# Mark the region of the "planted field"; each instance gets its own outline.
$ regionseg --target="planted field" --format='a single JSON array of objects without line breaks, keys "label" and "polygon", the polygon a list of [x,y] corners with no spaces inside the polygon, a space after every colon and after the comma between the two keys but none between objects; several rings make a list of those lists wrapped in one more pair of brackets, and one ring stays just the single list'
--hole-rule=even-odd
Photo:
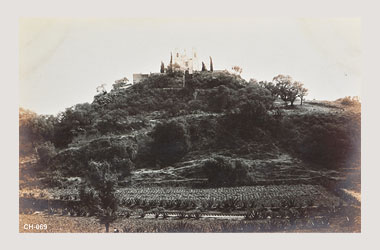
[{"label": "planted field", "polygon": [[[292,185],[251,186],[222,188],[195,189],[183,187],[157,187],[123,188],[116,191],[121,201],[117,222],[112,222],[112,227],[118,228],[121,232],[274,232],[293,231],[300,232],[304,231],[347,232],[360,232],[360,210],[356,207],[350,205],[318,185],[301,185]],[[104,232],[104,228],[94,216],[74,205],[64,209],[52,210],[41,209],[36,214],[26,213],[20,213],[20,232]],[[45,230],[23,228],[27,224],[47,225]],[[72,194],[64,197],[72,197],[63,201],[77,203],[81,201],[71,199],[76,195]]]},{"label": "planted field", "polygon": [[[350,223],[341,216],[334,216],[329,219],[329,223],[325,223],[319,218],[296,219],[292,224],[289,220],[283,219],[245,220],[219,220],[206,218],[198,219],[158,219],[124,218],[120,218],[111,224],[111,232],[115,227],[121,232],[360,232],[360,216],[356,218],[354,223]],[[69,232],[74,233],[96,233],[105,232],[104,225],[99,224],[98,220],[94,217],[77,217],[44,215],[25,215],[21,214],[19,220],[19,232],[24,233],[65,233]],[[47,225],[42,229],[29,229],[26,225]]]},{"label": "planted field", "polygon": [[123,205],[141,205],[141,203],[159,203],[157,205],[164,206],[175,205],[180,202],[186,202],[194,206],[203,207],[208,206],[209,208],[222,205],[229,201],[233,201],[236,208],[264,206],[269,207],[277,207],[289,203],[293,206],[316,205],[331,206],[338,205],[342,200],[330,193],[324,187],[317,185],[282,185],[260,186],[252,186],[221,188],[195,189],[183,187],[163,187],[125,188],[118,190]]}]

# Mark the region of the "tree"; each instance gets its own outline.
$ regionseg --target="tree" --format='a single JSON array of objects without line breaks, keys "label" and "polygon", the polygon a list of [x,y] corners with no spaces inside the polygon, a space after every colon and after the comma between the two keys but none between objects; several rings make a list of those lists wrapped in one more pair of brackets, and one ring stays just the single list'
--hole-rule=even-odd
[{"label": "tree", "polygon": [[204,62],[202,62],[202,71],[207,71],[207,70],[206,66]]},{"label": "tree", "polygon": [[153,139],[152,152],[158,162],[165,164],[171,164],[179,160],[187,153],[190,146],[189,137],[186,128],[184,124],[178,121],[173,121],[157,124],[153,130],[151,135]]},{"label": "tree", "polygon": [[232,69],[234,71],[239,75],[241,74],[243,70],[242,69],[240,66],[233,66]]},{"label": "tree", "polygon": [[161,64],[160,73],[164,73],[165,71],[165,67],[163,62],[161,60]]},{"label": "tree", "polygon": [[271,92],[271,96],[274,98],[278,96],[278,89],[275,84],[274,84],[271,82],[264,81],[260,81],[258,84],[262,87],[270,91]]},{"label": "tree", "polygon": [[273,81],[276,85],[275,85],[278,92],[278,94],[283,101],[284,101],[286,105],[290,102],[292,107],[296,98],[298,97],[299,89],[293,80],[290,76],[280,75],[279,75],[275,77],[274,76]]},{"label": "tree", "polygon": [[210,58],[210,71],[213,72],[213,63],[211,55]]},{"label": "tree", "polygon": [[306,95],[307,97],[308,91],[309,90],[303,87],[303,83],[299,82],[295,82],[295,84],[298,89],[298,97],[300,97],[301,101],[300,105],[304,104],[303,103],[303,100]]},{"label": "tree", "polygon": [[58,122],[54,127],[54,137],[53,142],[57,148],[61,148],[65,147],[72,142],[73,138],[79,134],[86,131],[85,129],[92,126],[96,113],[95,113],[92,105],[88,103],[84,103],[82,104],[78,104],[72,107],[68,108],[63,112],[60,112],[57,117]]},{"label": "tree", "polygon": [[170,61],[167,71],[169,72],[167,73],[172,73],[173,71],[173,59],[172,54],[171,52]]},{"label": "tree", "polygon": [[343,105],[348,106],[352,106],[359,107],[360,109],[361,105],[360,98],[357,96],[352,96],[354,97],[349,96],[345,96],[347,97],[337,99],[336,102],[337,102]]},{"label": "tree", "polygon": [[48,167],[51,161],[57,154],[54,144],[53,144],[49,141],[37,147],[37,151],[36,149],[39,158],[39,162],[41,166],[46,167]]},{"label": "tree", "polygon": [[97,93],[104,94],[108,92],[106,90],[105,87],[107,84],[104,84],[104,83],[96,87],[96,88]]},{"label": "tree", "polygon": [[54,133],[54,127],[57,123],[57,119],[53,116],[49,115],[38,115],[37,113],[21,108],[19,110],[19,132],[20,154],[23,155],[29,154],[35,152],[36,146],[47,141],[53,141]]},{"label": "tree", "polygon": [[229,186],[246,185],[250,183],[250,178],[247,170],[248,166],[242,162],[238,160],[233,161],[228,158],[220,156],[216,156],[206,161],[205,162],[202,167],[203,172],[208,180],[207,184],[211,186],[218,187]]},{"label": "tree", "polygon": [[256,85],[260,83],[256,80],[257,79],[251,78],[248,83],[250,85]]},{"label": "tree", "polygon": [[[118,200],[115,194],[116,189],[117,177],[115,173],[111,171],[111,166],[107,161],[99,162],[91,161],[89,164],[89,170],[86,176],[87,178],[86,183],[91,189],[95,191],[92,202],[95,206],[95,213],[100,223],[105,225],[106,232],[109,232],[109,228],[110,224],[117,219]],[[84,206],[87,204],[83,204]]]}]

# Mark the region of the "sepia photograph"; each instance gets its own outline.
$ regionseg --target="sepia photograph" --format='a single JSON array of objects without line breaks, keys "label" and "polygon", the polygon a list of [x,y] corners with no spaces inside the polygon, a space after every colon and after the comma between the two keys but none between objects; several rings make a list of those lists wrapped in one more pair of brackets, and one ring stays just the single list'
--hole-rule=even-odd
[{"label": "sepia photograph", "polygon": [[20,17],[18,21],[19,76],[19,125],[19,181],[18,199],[19,233],[30,233],[361,233],[361,165],[362,55],[361,34],[362,20],[358,18],[293,18],[287,17],[227,18],[157,18],[102,18]]}]

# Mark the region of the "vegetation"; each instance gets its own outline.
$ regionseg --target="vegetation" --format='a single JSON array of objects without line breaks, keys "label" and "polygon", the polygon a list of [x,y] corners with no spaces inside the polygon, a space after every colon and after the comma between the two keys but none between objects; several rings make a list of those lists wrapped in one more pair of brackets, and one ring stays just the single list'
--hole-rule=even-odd
[{"label": "vegetation", "polygon": [[239,76],[241,74],[243,70],[242,69],[240,66],[234,66],[233,65],[232,70],[238,74]]},{"label": "vegetation", "polygon": [[[140,221],[150,215],[166,218],[175,210],[180,218],[196,221],[206,214],[215,212],[239,215],[246,218],[242,222],[226,223],[217,222],[209,227],[202,225],[202,230],[217,231],[235,231],[239,230],[258,231],[276,231],[297,229],[297,220],[317,225],[316,219],[311,220],[304,208],[311,211],[317,207],[319,212],[312,215],[321,216],[324,205],[331,209],[324,214],[335,214],[331,210],[341,203],[340,199],[330,193],[335,187],[327,182],[320,172],[329,173],[346,168],[360,169],[361,105],[358,98],[347,97],[331,102],[303,102],[308,91],[300,82],[293,80],[290,76],[278,75],[270,82],[258,82],[252,79],[248,82],[241,77],[242,69],[237,66],[233,67],[234,74],[227,71],[214,71],[210,56],[210,71],[202,62],[202,71],[191,74],[176,70],[180,65],[173,64],[172,57],[167,68],[161,63],[161,74],[152,74],[138,84],[129,86],[127,78],[116,80],[110,93],[101,90],[92,103],[79,104],[69,108],[55,116],[44,116],[20,108],[20,156],[29,160],[20,164],[20,179],[25,185],[34,170],[44,186],[76,191],[75,195],[58,194],[56,199],[73,205],[61,210],[63,215],[95,216],[108,232],[111,223],[115,224],[120,217],[138,217]],[[169,226],[165,223],[149,229],[160,231],[202,231],[197,224],[180,222]],[[127,227],[124,231],[139,231],[148,225]],[[31,168],[34,157],[37,161],[38,168]],[[302,105],[292,106],[298,97]],[[49,195],[39,193],[41,201]],[[285,106],[277,103],[278,98],[285,102]],[[321,185],[331,188],[328,192]],[[315,173],[302,175],[307,171]]]},{"label": "vegetation", "polygon": [[156,125],[151,135],[153,139],[152,149],[152,153],[155,157],[158,162],[166,165],[176,162],[184,156],[188,151],[190,147],[189,141],[189,137],[186,130],[185,124],[178,122],[173,121],[171,122],[167,122]]},{"label": "vegetation", "polygon": [[299,97],[301,101],[301,106],[303,104],[303,100],[306,95],[307,97],[308,91],[308,89],[304,88],[302,83],[298,81],[294,81],[291,76],[279,75],[273,78],[273,82],[260,82],[259,85],[267,89],[271,92],[273,98],[274,97],[278,97],[282,99],[285,103],[287,106],[289,101],[292,107],[294,102],[298,97]]},{"label": "vegetation", "polygon": [[160,73],[164,73],[165,71],[165,67],[163,62],[161,62]]},{"label": "vegetation", "polygon": [[341,98],[335,101],[343,105],[348,106],[355,106],[360,108],[361,104],[358,97],[357,96],[353,97],[347,96],[343,98]]},{"label": "vegetation", "polygon": [[121,179],[129,175],[130,171],[134,168],[134,158],[136,154],[136,149],[137,145],[132,140],[126,139],[122,140],[106,138],[99,138],[83,146],[77,148],[60,151],[60,152],[54,159],[54,164],[50,167],[60,171],[67,176],[77,176],[84,177],[89,174],[92,170],[89,164],[91,160],[99,162],[106,162],[110,164],[112,171],[117,173],[119,179]]},{"label": "vegetation", "polygon": [[86,179],[86,183],[89,187],[87,192],[86,187],[82,188],[80,193],[81,197],[82,206],[87,207],[92,211],[95,210],[95,214],[99,220],[100,223],[105,225],[106,232],[109,232],[109,225],[117,219],[117,212],[119,203],[117,198],[115,194],[115,190],[117,182],[117,178],[116,174],[112,171],[109,163],[105,162],[96,162],[92,161],[88,164],[91,169]]},{"label": "vegetation", "polygon": [[19,141],[20,145],[19,148],[21,156],[29,155],[34,153],[37,146],[44,143],[44,142],[53,140],[55,127],[57,124],[57,120],[54,116],[50,116],[38,115],[34,112],[20,108],[19,111]]},{"label": "vegetation", "polygon": [[[244,232],[339,232],[360,232],[360,219],[358,224],[347,222],[347,215],[357,215],[361,212],[354,209],[341,209],[331,216],[316,216],[311,218],[309,214],[297,216],[291,223],[290,218],[259,219],[231,220],[221,220],[209,219],[195,220],[191,219],[173,220],[166,219],[162,220],[156,220],[127,217],[121,218],[113,223],[114,227],[119,229],[120,232],[138,233],[147,232]],[[19,223],[20,225],[20,232],[66,232],[104,232],[104,229],[99,228],[96,219],[89,217],[47,216],[31,215],[25,215],[21,214]],[[45,224],[49,225],[47,230],[30,230],[26,231],[23,227],[24,224]]]},{"label": "vegetation", "polygon": [[221,157],[216,157],[212,159],[205,162],[203,168],[204,173],[208,180],[208,185],[213,186],[233,186],[246,185],[250,183],[248,172],[248,167],[242,162],[238,160],[231,162],[231,160]]},{"label": "vegetation", "polygon": [[[234,206],[233,211],[246,211],[247,208],[254,208],[263,206],[268,207],[280,207],[285,205],[289,207],[316,206],[326,206],[331,207],[339,204],[340,199],[330,194],[324,189],[320,189],[314,185],[299,184],[297,185],[277,185],[255,186],[220,187],[208,188],[203,188],[199,189],[183,187],[128,187],[120,189],[119,193],[122,205],[134,209],[139,208],[147,211],[155,207],[160,206],[169,210],[175,210],[182,209],[189,210],[197,207],[204,211],[222,211],[226,212],[226,204],[231,204],[231,198],[234,200]],[[313,196],[318,193],[320,196]],[[220,177],[225,179],[228,177]]]},{"label": "vegetation", "polygon": [[52,160],[57,154],[54,144],[53,144],[49,141],[37,147],[37,153],[39,158],[39,162],[40,166],[47,167],[52,163]]},{"label": "vegetation", "polygon": [[[274,144],[286,152],[315,164],[322,164],[334,168],[341,166],[354,158],[360,160],[360,113],[347,113],[340,115],[311,113],[303,115],[284,116],[283,112],[273,104],[277,97],[292,105],[297,97],[301,98],[301,103],[307,91],[302,84],[294,80],[289,76],[278,75],[270,82],[245,81],[239,75],[226,72],[196,72],[186,79],[186,87],[182,87],[182,72],[174,71],[168,74],[152,75],[140,83],[124,89],[120,87],[126,86],[128,79],[124,78],[115,82],[114,90],[109,93],[96,96],[93,103],[79,104],[67,109],[56,116],[42,116],[20,108],[20,155],[38,151],[42,165],[51,165],[56,170],[60,170],[67,176],[84,176],[89,168],[88,164],[90,160],[108,162],[119,174],[120,179],[127,176],[134,167],[148,166],[148,162],[154,168],[157,164],[162,167],[174,164],[196,149],[216,150],[237,148],[259,143],[264,144]],[[361,107],[357,98],[346,97],[335,102],[338,104],[349,107]],[[137,140],[132,137],[117,139],[122,135],[134,133],[133,131],[151,131]],[[191,115],[203,112],[221,115],[192,121]],[[153,126],[148,119],[158,120]],[[176,117],[190,115],[182,120]],[[163,88],[171,89],[164,92]]]},{"label": "vegetation", "polygon": [[202,62],[202,72],[207,71],[207,70],[206,66],[204,62]]}]

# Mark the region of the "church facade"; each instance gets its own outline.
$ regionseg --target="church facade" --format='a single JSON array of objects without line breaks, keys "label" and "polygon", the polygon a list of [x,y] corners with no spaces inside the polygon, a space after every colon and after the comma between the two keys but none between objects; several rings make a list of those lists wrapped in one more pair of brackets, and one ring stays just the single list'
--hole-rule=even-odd
[{"label": "church facade", "polygon": [[197,53],[194,48],[193,48],[189,54],[185,49],[181,52],[177,49],[176,48],[173,54],[172,52],[174,69],[176,70],[187,71],[191,74],[195,71],[199,70],[198,58]]}]

